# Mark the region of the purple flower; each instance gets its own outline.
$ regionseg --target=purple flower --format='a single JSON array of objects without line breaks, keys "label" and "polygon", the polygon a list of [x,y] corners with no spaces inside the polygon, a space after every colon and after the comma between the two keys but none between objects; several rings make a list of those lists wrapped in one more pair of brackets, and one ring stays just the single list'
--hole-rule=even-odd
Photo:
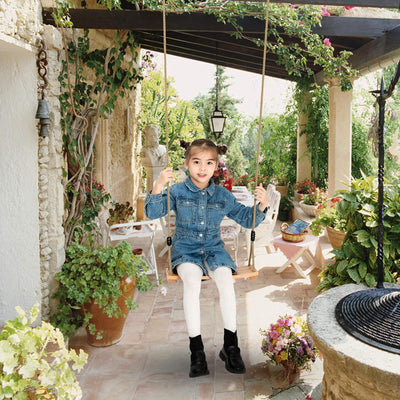
[{"label": "purple flower", "polygon": [[303,346],[297,346],[296,349],[297,353],[301,356],[305,355],[304,354],[304,351],[302,347]]}]

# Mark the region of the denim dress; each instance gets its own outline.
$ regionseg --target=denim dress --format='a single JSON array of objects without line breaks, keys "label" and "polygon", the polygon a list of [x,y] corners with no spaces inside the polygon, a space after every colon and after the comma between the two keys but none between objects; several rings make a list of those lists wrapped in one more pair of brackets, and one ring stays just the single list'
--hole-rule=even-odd
[{"label": "denim dress", "polygon": [[[236,271],[236,265],[229,254],[225,249],[220,234],[220,225],[223,218],[227,216],[246,228],[252,228],[253,207],[247,207],[237,201],[231,192],[221,186],[215,185],[212,178],[208,187],[204,189],[197,188],[188,177],[184,182],[172,185],[170,189],[170,208],[176,213],[175,232],[172,242],[171,261],[173,271],[180,263],[189,262],[199,265],[206,275],[205,262],[212,271],[221,266],[227,266]],[[149,192],[145,200],[144,208],[146,216],[150,219],[156,219],[167,215],[167,190],[162,193],[153,195]],[[255,226],[257,226],[264,220],[267,209],[261,212],[257,205]]]}]

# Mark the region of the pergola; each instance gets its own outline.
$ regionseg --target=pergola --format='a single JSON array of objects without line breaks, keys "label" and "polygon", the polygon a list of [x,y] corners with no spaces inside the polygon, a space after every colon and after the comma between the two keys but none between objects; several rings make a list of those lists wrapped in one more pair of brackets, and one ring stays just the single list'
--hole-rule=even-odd
[{"label": "pergola", "polygon": [[[215,64],[218,58],[218,65],[262,74],[262,47],[258,47],[252,40],[237,38],[231,34],[236,30],[232,25],[219,22],[215,16],[201,13],[168,13],[166,22],[167,42],[167,54]],[[349,62],[361,75],[396,62],[400,59],[400,19],[389,18],[353,17],[330,16],[322,18],[321,27],[316,27],[313,32],[328,38],[336,51],[347,50],[353,53]],[[137,10],[135,5],[121,0],[122,10],[78,9],[70,9],[71,20],[76,28],[100,29],[129,29],[137,33],[137,39],[143,48],[163,53],[163,35],[162,12]],[[330,84],[329,168],[329,178],[328,185],[330,194],[343,186],[343,180],[349,180],[351,173],[351,107],[352,93],[342,91],[332,80]],[[296,4],[368,7],[376,7],[382,9],[400,9],[400,0],[296,0]],[[243,35],[249,38],[258,38],[263,39],[265,24],[263,20],[253,17],[245,17],[238,20],[243,29]],[[298,156],[307,153],[305,138],[298,134],[298,149],[297,178],[302,179],[311,175],[311,164],[309,158]],[[278,61],[277,56],[269,53],[266,61],[265,75],[288,80],[295,80]],[[313,59],[309,59],[308,64],[314,74],[314,81],[318,84],[327,83],[319,66],[314,65]],[[43,9],[43,23],[54,24],[51,14],[52,9]],[[297,41],[293,37],[282,36],[287,43]],[[271,2],[290,3],[289,0],[271,0]],[[305,124],[304,120],[300,119],[300,125]]]}]

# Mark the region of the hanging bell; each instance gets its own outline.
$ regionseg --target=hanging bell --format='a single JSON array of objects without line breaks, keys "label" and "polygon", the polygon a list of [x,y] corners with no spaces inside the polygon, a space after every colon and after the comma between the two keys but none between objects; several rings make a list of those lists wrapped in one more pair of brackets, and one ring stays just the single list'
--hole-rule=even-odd
[{"label": "hanging bell", "polygon": [[50,115],[48,105],[45,99],[40,99],[39,102],[38,107],[35,118],[40,120],[40,129],[39,136],[43,137],[47,137],[49,133],[48,127],[50,124]]}]

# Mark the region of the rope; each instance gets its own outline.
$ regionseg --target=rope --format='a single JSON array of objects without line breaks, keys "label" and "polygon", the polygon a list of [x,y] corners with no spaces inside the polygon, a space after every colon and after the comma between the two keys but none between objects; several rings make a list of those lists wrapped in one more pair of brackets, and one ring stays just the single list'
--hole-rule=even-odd
[{"label": "rope", "polygon": [[[260,105],[259,117],[258,132],[257,152],[256,159],[255,186],[256,188],[258,184],[259,165],[260,151],[261,142],[262,122],[263,111],[264,89],[264,82],[266,62],[266,53],[268,28],[269,14],[269,6],[270,0],[267,0],[266,14],[265,19],[264,46],[263,51],[263,59],[261,88]],[[255,232],[256,206],[256,200],[254,199],[252,227],[249,260],[248,264],[254,272],[255,270],[255,257],[254,252]]]},{"label": "rope", "polygon": [[[267,0],[266,14],[265,19],[265,28],[264,39],[263,58],[261,92],[258,133],[255,180],[255,188],[258,184],[259,165],[260,153],[261,139],[264,90],[264,82],[266,62],[266,52],[269,15],[269,8],[270,0]],[[164,61],[164,84],[165,106],[165,124],[166,146],[166,157],[167,165],[169,165],[169,155],[168,121],[167,86],[167,64],[166,55],[167,51],[166,46],[166,0],[163,0],[163,39]],[[172,241],[171,238],[170,215],[170,186],[168,182],[167,187],[167,202],[168,220],[167,218],[168,232],[167,242],[168,248],[168,266],[170,274],[172,275],[171,256],[171,245]],[[256,208],[257,207],[256,200],[254,200],[251,239],[251,245],[249,259],[249,265],[254,272],[255,270],[254,261],[255,259],[254,252],[255,230]]]},{"label": "rope", "polygon": [[[164,64],[164,77],[165,115],[165,125],[166,147],[166,159],[167,167],[169,164],[169,145],[168,122],[168,99],[167,70],[167,63],[166,30],[166,0],[163,0],[163,42]],[[170,274],[172,274],[171,257],[171,246],[172,242],[171,237],[171,226],[170,222],[171,218],[170,207],[170,186],[168,181],[167,186],[167,217],[168,235],[167,239],[168,251],[168,266]]]}]

